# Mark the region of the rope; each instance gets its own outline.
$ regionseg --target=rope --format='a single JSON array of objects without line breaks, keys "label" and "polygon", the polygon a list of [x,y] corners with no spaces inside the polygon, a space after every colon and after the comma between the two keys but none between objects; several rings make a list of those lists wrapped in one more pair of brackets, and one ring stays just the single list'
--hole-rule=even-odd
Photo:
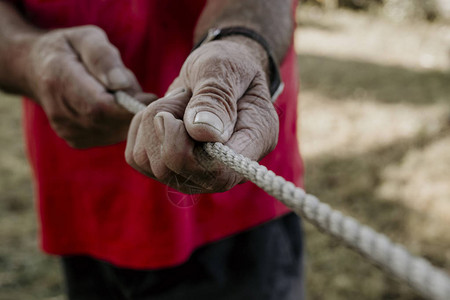
[{"label": "rope", "polygon": [[130,96],[124,92],[120,91],[119,91],[115,93],[115,98],[117,103],[118,103],[124,108],[130,112],[134,114],[136,114],[140,111],[145,109],[146,107],[145,105]]},{"label": "rope", "polygon": [[[228,147],[220,143],[204,143],[204,149],[209,155],[254,183],[268,193],[276,198],[296,213],[312,223],[322,231],[341,240],[344,244],[362,255],[383,269],[409,285],[426,298],[440,300],[450,300],[450,277],[444,271],[434,267],[425,259],[412,255],[402,246],[394,243],[385,236],[332,208],[328,205],[319,201],[317,197],[307,194],[303,190],[254,161],[236,153]],[[147,107],[123,92],[116,92],[116,101],[130,112],[136,113]]]}]

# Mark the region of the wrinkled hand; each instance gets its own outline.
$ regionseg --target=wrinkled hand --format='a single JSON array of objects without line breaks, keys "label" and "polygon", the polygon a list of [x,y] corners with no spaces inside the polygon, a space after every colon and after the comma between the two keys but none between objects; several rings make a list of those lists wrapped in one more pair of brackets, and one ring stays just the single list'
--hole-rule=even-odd
[{"label": "wrinkled hand", "polygon": [[58,135],[64,139],[73,147],[80,148],[112,144],[124,140],[126,136],[132,115],[117,105],[110,91],[122,89],[133,95],[144,103],[148,103],[155,99],[154,95],[140,93],[141,89],[134,75],[122,63],[119,52],[108,40],[105,33],[99,28],[92,26],[84,26],[65,29],[50,31],[41,35],[34,40],[29,53],[27,82],[33,97],[43,108],[46,113],[52,127]]},{"label": "wrinkled hand", "polygon": [[260,59],[262,50],[257,44],[251,47],[247,44],[243,44],[228,40],[221,40],[205,44],[193,52],[185,62],[179,75],[170,88],[171,92],[164,97],[152,103],[143,111],[137,114],[132,121],[129,131],[126,152],[126,159],[129,164],[142,173],[185,193],[206,193],[226,191],[242,181],[242,177],[209,158],[201,149],[201,142],[222,142],[237,152],[255,160],[259,160],[271,151],[277,143],[278,131],[278,117],[271,101],[265,72]]}]

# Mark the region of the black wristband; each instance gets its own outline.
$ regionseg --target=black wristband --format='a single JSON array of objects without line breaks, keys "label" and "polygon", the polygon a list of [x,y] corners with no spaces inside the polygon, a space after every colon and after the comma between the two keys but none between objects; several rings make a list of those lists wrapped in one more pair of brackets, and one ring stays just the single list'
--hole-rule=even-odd
[{"label": "black wristband", "polygon": [[271,50],[269,45],[265,39],[261,35],[254,31],[250,29],[243,27],[227,27],[222,29],[216,28],[210,29],[206,35],[193,47],[193,51],[202,45],[202,44],[228,36],[237,35],[241,35],[249,38],[255,41],[261,45],[267,53],[268,57],[270,80],[270,84],[269,89],[272,101],[274,103],[283,90],[284,86],[279,72],[279,68],[275,61]]}]

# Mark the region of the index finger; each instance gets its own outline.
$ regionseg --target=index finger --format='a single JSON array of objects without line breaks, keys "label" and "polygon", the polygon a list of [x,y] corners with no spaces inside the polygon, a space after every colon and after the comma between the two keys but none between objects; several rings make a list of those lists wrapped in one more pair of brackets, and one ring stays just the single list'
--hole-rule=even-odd
[{"label": "index finger", "polygon": [[86,27],[68,30],[67,37],[74,50],[79,54],[80,58],[90,73],[108,89],[113,90],[138,88],[140,91],[139,85],[134,77],[130,75],[123,63],[118,50],[115,46],[111,44],[103,30],[95,26],[84,26]]}]

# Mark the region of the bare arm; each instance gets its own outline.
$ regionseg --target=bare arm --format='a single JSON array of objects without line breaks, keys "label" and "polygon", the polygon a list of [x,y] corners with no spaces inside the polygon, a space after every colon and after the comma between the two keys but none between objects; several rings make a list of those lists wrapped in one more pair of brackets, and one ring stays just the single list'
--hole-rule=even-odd
[{"label": "bare arm", "polygon": [[25,21],[13,5],[7,2],[0,0],[0,88],[7,91],[31,96],[31,91],[28,86],[26,73],[26,60],[27,54],[30,50],[30,44],[43,32],[37,28],[32,26]]},{"label": "bare arm", "polygon": [[254,30],[264,37],[269,44],[275,56],[276,61],[280,63],[290,45],[293,28],[293,23],[292,0],[209,0],[199,20],[195,31],[194,40],[197,41],[211,28],[216,27],[221,28],[231,26],[242,26]]}]

